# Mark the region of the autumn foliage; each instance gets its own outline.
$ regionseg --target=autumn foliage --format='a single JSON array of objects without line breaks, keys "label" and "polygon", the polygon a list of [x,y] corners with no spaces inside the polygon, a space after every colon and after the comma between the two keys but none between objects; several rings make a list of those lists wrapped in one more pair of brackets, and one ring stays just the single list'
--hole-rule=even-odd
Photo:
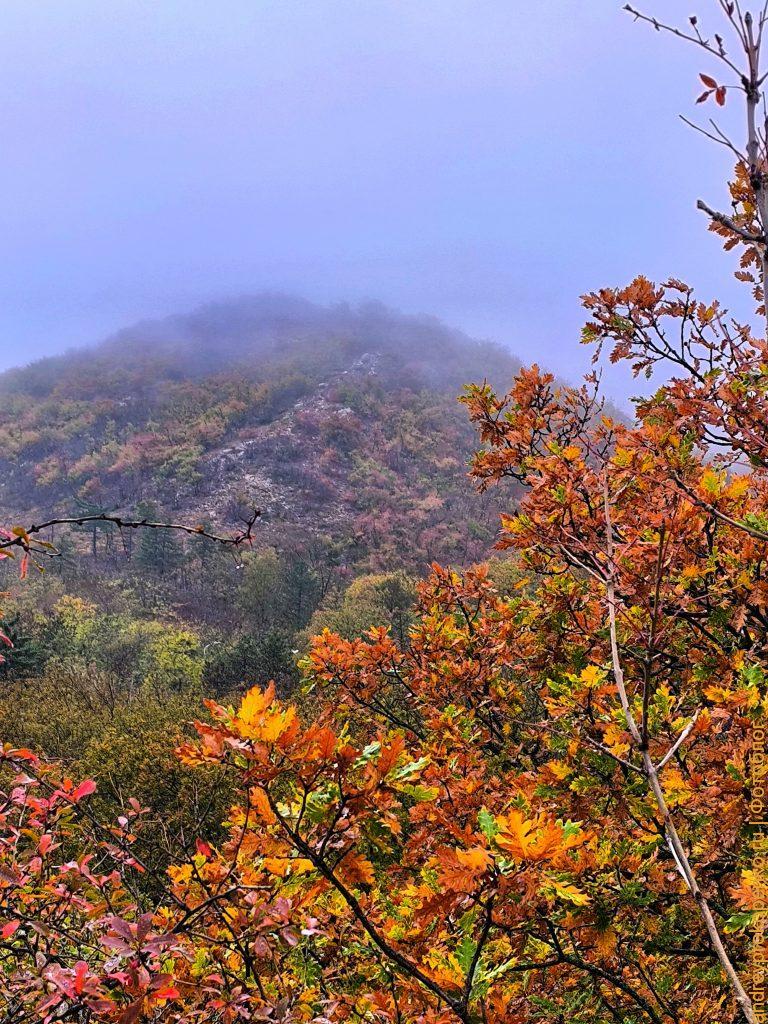
[{"label": "autumn foliage", "polygon": [[[755,729],[765,727],[768,693],[768,343],[677,279],[658,285],[639,277],[628,286],[587,294],[584,342],[663,384],[638,403],[632,423],[605,416],[595,375],[580,388],[563,387],[535,366],[521,372],[506,396],[484,384],[467,387],[463,399],[481,442],[471,470],[481,490],[511,480],[525,495],[502,519],[499,547],[514,555],[519,571],[513,590],[502,594],[483,565],[462,573],[436,565],[419,587],[418,607],[404,641],[382,627],[351,640],[324,629],[302,662],[303,688],[292,703],[277,699],[274,685],[253,688],[230,707],[212,700],[177,754],[188,770],[221,775],[234,799],[217,835],[183,834],[168,869],[146,862],[141,853],[148,811],[131,798],[113,823],[98,812],[96,782],[73,780],[31,751],[5,747],[0,758],[0,989],[6,1021],[202,1024],[247,1021],[395,1024],[690,1023],[758,1020],[748,979],[757,949],[751,929],[763,905],[764,885],[753,864],[750,787],[762,784],[766,763],[750,760]],[[716,221],[716,230],[745,253],[740,274],[763,303],[762,263],[766,244],[749,164],[741,163],[734,188],[736,218]],[[706,98],[726,100],[720,81],[705,78]]]},{"label": "autumn foliage", "polygon": [[[180,757],[191,768],[225,772],[237,794],[218,842],[190,836],[164,878],[145,879],[152,870],[137,854],[145,815],[135,802],[112,824],[91,811],[93,782],[76,785],[26,751],[5,750],[0,843],[0,963],[9,1020],[326,1021],[675,1021],[691,1024],[736,1012],[747,961],[750,922],[760,902],[759,880],[750,867],[747,790],[750,729],[764,721],[768,446],[764,347],[675,282],[656,288],[641,278],[626,289],[589,295],[586,338],[638,363],[674,362],[675,378],[640,405],[633,426],[602,417],[591,388],[562,389],[536,368],[523,372],[507,397],[473,386],[464,399],[484,441],[473,470],[482,487],[509,477],[526,484],[526,498],[503,522],[501,545],[519,552],[521,575],[513,597],[499,597],[483,567],[460,575],[437,566],[421,587],[419,609],[405,647],[380,629],[350,641],[326,631],[316,638],[302,667],[310,692],[299,707],[277,701],[272,688],[251,690],[236,708],[212,703]],[[683,349],[658,340],[683,335]]]},{"label": "autumn foliage", "polygon": [[[731,957],[740,964],[755,894],[745,852],[745,782],[749,727],[763,716],[764,593],[761,582],[766,544],[737,524],[762,513],[759,469],[727,481],[671,429],[643,421],[635,429],[586,418],[585,393],[557,393],[535,369],[522,377],[506,401],[474,388],[467,400],[489,443],[476,462],[481,478],[523,473],[531,488],[520,512],[505,522],[504,543],[518,547],[530,571],[513,599],[499,599],[482,568],[462,577],[438,567],[421,588],[419,617],[404,651],[382,630],[350,642],[326,632],[315,640],[303,669],[318,698],[302,712],[254,688],[235,709],[209,704],[210,717],[178,754],[188,765],[215,766],[235,778],[239,794],[219,846],[198,839],[170,869],[162,900],[147,908],[140,883],[144,866],[131,855],[143,820],[138,805],[108,829],[88,812],[91,784],[75,787],[25,751],[5,751],[1,888],[3,983],[8,1006],[24,1007],[16,1018],[192,1021],[268,1019],[301,1020],[527,1021],[531,1019],[693,1021],[715,1019],[731,1001],[696,902],[681,874],[619,700],[612,661],[604,574],[613,566],[619,603],[617,634],[629,699],[659,773],[667,806],[707,899],[716,907]],[[604,503],[606,480],[616,551],[607,557]]]}]

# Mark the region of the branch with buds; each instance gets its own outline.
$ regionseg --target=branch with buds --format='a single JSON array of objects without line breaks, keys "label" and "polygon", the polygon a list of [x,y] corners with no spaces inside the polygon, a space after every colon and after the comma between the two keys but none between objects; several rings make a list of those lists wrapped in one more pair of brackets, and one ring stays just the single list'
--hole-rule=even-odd
[{"label": "branch with buds", "polygon": [[714,121],[710,121],[711,131],[683,117],[684,121],[709,139],[729,149],[736,158],[751,194],[748,201],[742,196],[734,196],[734,215],[728,215],[699,200],[696,207],[709,216],[711,229],[725,238],[726,248],[731,248],[740,241],[753,252],[746,254],[746,262],[760,267],[760,286],[755,293],[766,321],[766,332],[768,336],[768,207],[768,116],[764,115],[759,123],[759,107],[766,108],[764,87],[768,74],[761,69],[764,34],[768,20],[768,0],[756,14],[743,10],[738,0],[718,0],[718,4],[743,56],[741,64],[729,54],[723,37],[717,33],[710,39],[701,33],[697,16],[691,16],[687,30],[660,21],[655,17],[644,14],[628,4],[624,8],[634,18],[696,46],[723,65],[728,75],[736,75],[736,81],[724,83],[708,74],[699,74],[706,91],[699,95],[696,103],[703,103],[713,97],[719,106],[724,106],[729,91],[742,92],[745,100],[746,135],[743,147],[736,145]]}]

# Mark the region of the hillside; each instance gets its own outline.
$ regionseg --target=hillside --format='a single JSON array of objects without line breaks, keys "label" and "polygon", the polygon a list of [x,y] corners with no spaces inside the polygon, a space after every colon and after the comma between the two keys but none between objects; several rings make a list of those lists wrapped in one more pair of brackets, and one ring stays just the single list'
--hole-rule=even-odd
[{"label": "hillside", "polygon": [[[506,384],[519,364],[502,348],[472,340],[432,319],[399,315],[379,305],[320,307],[292,297],[267,295],[203,307],[192,314],[138,324],[94,347],[47,359],[0,375],[0,521],[24,521],[54,512],[117,510],[130,514],[151,507],[161,515],[232,526],[246,507],[262,508],[258,546],[282,549],[324,538],[347,573],[402,568],[420,573],[431,560],[464,564],[486,556],[496,531],[498,510],[490,498],[478,496],[466,479],[466,464],[476,438],[456,397],[465,382],[486,377]],[[78,541],[103,571],[122,572],[129,552],[106,529]]]}]

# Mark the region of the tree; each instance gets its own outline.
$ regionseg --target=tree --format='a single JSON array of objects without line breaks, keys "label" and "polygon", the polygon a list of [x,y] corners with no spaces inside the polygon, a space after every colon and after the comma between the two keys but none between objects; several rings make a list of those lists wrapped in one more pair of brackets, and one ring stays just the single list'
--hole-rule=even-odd
[{"label": "tree", "polygon": [[313,635],[327,629],[349,639],[362,635],[373,626],[388,625],[400,646],[406,646],[416,595],[415,582],[402,572],[370,574],[361,576],[352,582],[337,602],[328,607],[323,606],[314,613],[308,627],[309,634]]},{"label": "tree", "polygon": [[225,695],[255,684],[266,686],[270,681],[274,681],[280,693],[289,692],[296,683],[295,655],[287,635],[275,629],[271,629],[259,635],[245,634],[232,643],[214,641],[208,645],[209,651],[204,670],[204,681],[218,695]]},{"label": "tree", "polygon": [[249,554],[243,561],[242,576],[236,597],[237,604],[250,627],[264,629],[272,627],[282,617],[283,597],[283,574],[280,559],[277,552],[272,547]]},{"label": "tree", "polygon": [[50,653],[40,641],[26,630],[19,614],[15,613],[0,621],[0,634],[5,636],[8,643],[4,645],[7,649],[4,661],[0,661],[0,679],[28,677],[41,671]]},{"label": "tree", "polygon": [[83,498],[75,498],[75,504],[84,518],[84,524],[72,527],[77,532],[86,532],[90,534],[91,540],[91,555],[95,561],[98,556],[98,543],[99,535],[105,536],[105,550],[108,550],[112,539],[114,527],[108,518],[114,509]]},{"label": "tree", "polygon": [[[140,568],[160,576],[169,575],[179,568],[183,559],[183,553],[178,537],[166,530],[148,530],[141,533],[135,559]],[[145,502],[137,506],[136,512],[138,519],[157,519],[159,515],[157,508],[151,503]]]}]

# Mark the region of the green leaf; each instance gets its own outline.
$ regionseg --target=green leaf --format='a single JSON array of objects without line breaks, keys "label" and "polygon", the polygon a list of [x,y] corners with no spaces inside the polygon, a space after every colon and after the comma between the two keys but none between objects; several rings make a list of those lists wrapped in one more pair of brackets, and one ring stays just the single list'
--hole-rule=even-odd
[{"label": "green leaf", "polygon": [[377,757],[381,750],[381,742],[375,741],[367,745],[361,752],[359,756],[355,759],[354,766],[358,768],[370,762]]},{"label": "green leaf", "polygon": [[398,787],[399,791],[410,797],[416,802],[428,802],[436,800],[439,793],[438,787],[427,787],[419,785],[413,785],[407,784]]},{"label": "green leaf", "polygon": [[564,822],[559,822],[563,829],[565,838],[568,839],[580,834],[581,830],[581,822],[575,822],[570,819]]},{"label": "green leaf", "polygon": [[749,927],[756,913],[748,911],[743,912],[739,912],[731,916],[727,921],[725,925],[725,931],[731,933],[743,930]]},{"label": "green leaf", "polygon": [[487,809],[483,807],[478,814],[478,823],[481,831],[488,841],[492,841],[498,830],[498,828],[494,818]]},{"label": "green leaf", "polygon": [[458,944],[455,951],[456,957],[463,970],[466,972],[470,969],[475,952],[477,948],[477,943],[469,936],[465,935]]},{"label": "green leaf", "polygon": [[425,766],[429,763],[429,757],[423,757],[418,760],[410,763],[396,770],[392,775],[395,780],[399,780],[407,778],[422,771]]}]

